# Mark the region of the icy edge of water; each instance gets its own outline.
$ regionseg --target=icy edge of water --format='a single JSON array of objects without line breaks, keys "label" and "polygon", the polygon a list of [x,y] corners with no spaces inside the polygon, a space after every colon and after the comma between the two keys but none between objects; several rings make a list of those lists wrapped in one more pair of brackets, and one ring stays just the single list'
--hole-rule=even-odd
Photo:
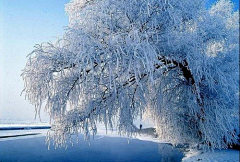
[{"label": "icy edge of water", "polygon": [[207,162],[239,162],[239,150],[227,149],[223,149],[221,150],[216,150],[209,152],[202,152],[199,150],[190,150],[189,152],[185,152],[185,156],[182,160],[182,162],[200,162],[198,161]]}]

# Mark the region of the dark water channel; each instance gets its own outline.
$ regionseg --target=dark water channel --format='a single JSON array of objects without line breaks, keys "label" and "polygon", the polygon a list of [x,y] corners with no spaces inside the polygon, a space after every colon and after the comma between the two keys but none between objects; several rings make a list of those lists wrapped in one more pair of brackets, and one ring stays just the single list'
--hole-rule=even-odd
[{"label": "dark water channel", "polygon": [[45,137],[37,137],[21,139],[12,140],[0,141],[0,162],[79,162],[144,162],[178,162],[183,158],[183,154],[176,149],[169,145],[165,144],[160,144],[152,142],[132,139],[128,142],[126,138],[109,137],[105,137],[101,138],[98,136],[88,144],[88,143],[83,141],[83,136],[79,135],[79,143],[68,147],[65,151],[65,148],[59,148],[55,149],[52,146],[50,150],[48,150],[45,144]]}]

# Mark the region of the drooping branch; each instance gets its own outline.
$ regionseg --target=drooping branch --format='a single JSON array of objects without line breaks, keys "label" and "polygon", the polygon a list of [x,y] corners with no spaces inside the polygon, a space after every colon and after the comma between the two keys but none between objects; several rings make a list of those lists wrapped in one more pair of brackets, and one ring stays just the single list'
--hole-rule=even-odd
[{"label": "drooping branch", "polygon": [[[158,57],[158,60],[162,62],[160,63],[163,63],[163,65],[171,69],[172,68],[177,68],[177,67],[181,70],[183,75],[186,79],[186,80],[191,82],[192,86],[196,86],[194,84],[195,82],[192,74],[191,73],[190,68],[189,70],[187,61],[184,61],[184,63],[178,63],[178,62],[174,60],[166,59],[163,55],[162,57]],[[131,86],[134,84],[138,84],[136,82],[136,76],[132,75],[130,78],[121,85],[120,84],[118,88],[117,86],[117,90],[118,90],[122,87]],[[109,92],[109,90],[110,89],[106,88],[103,93],[102,97],[101,102],[106,100],[113,92]],[[92,113],[94,113],[96,110],[95,106],[81,121],[84,121],[85,119],[90,117]],[[141,80],[148,75],[145,73],[143,74],[141,74],[140,80]],[[161,65],[155,65],[155,68],[158,69],[163,66]],[[136,87],[134,91],[134,95],[135,94],[138,87],[138,85],[136,85]],[[168,66],[172,64],[176,65],[174,67]],[[76,79],[73,85],[74,86],[76,82],[79,79]],[[91,71],[89,70],[86,72],[88,73]],[[96,62],[95,67],[98,65]],[[69,92],[74,88],[72,87]],[[110,95],[106,96],[106,94],[107,93]],[[113,79],[117,79],[117,77],[116,77]],[[133,102],[133,97],[132,100]]]}]

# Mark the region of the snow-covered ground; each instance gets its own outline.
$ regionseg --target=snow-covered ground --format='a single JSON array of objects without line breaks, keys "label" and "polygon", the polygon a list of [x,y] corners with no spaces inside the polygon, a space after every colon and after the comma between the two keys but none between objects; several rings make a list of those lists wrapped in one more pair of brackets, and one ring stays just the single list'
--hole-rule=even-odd
[{"label": "snow-covered ground", "polygon": [[[121,154],[121,156],[126,156],[128,157],[127,153],[134,151],[130,149],[138,149],[142,154],[146,154],[143,149],[154,149],[150,145],[155,146],[155,153],[160,155],[155,157],[156,159],[153,158],[148,161],[153,161],[157,159],[161,159],[161,161],[174,161],[172,160],[178,161],[189,162],[196,162],[200,161],[207,162],[239,162],[239,151],[230,149],[224,150],[215,150],[212,152],[203,153],[199,151],[193,150],[184,153],[186,157],[182,157],[178,152],[177,149],[167,144],[162,144],[166,141],[161,141],[156,138],[154,134],[153,129],[144,129],[131,139],[124,140],[127,138],[121,135],[122,138],[115,138],[120,137],[116,132],[116,130],[106,132],[104,126],[99,126],[98,133],[94,140],[89,144],[94,145],[95,153],[99,151],[99,150],[106,147],[110,147],[112,149],[120,149],[126,145],[122,146],[123,140],[127,145],[127,140],[137,146],[136,148],[130,148],[126,153],[113,151],[116,155],[112,157],[117,156],[117,154]],[[0,161],[3,161],[10,157],[2,153],[10,151],[14,152],[17,154],[19,153],[16,148],[23,149],[21,148],[26,148],[25,152],[26,151],[30,151],[25,147],[27,146],[31,147],[31,141],[35,148],[36,153],[37,149],[42,150],[48,149],[44,141],[48,129],[28,129],[26,130],[14,130],[0,131],[0,148],[1,150]],[[91,152],[92,151],[89,147],[85,148],[88,144],[80,140],[80,144],[78,144],[77,149],[83,150],[84,148]],[[7,148],[7,142],[11,142],[9,141],[14,141],[13,146],[16,150]],[[23,126],[20,124],[0,124],[0,127],[7,126],[13,127],[14,126]],[[33,126],[48,125],[40,123],[42,124],[31,123],[26,126]],[[69,154],[74,154],[75,151],[66,151],[66,157],[69,152]],[[7,136],[16,136],[18,137],[2,138]],[[128,159],[122,157],[123,159],[128,160],[135,159],[132,157]],[[104,147],[103,148],[101,143],[105,141]],[[29,150],[35,155],[34,150]],[[25,146],[21,146],[25,143],[29,143]],[[100,152],[104,154],[104,150],[101,150]],[[19,152],[24,153],[24,149]],[[17,136],[19,135],[27,135],[25,136]],[[150,146],[146,148],[146,144]],[[156,146],[158,147],[157,152],[156,151]],[[173,157],[178,155],[178,158]],[[34,133],[36,135],[30,135]],[[108,138],[112,136],[114,138]],[[146,141],[142,143],[140,141]],[[101,141],[99,144],[99,140]],[[139,142],[141,143],[139,146]],[[121,145],[120,147],[117,145]],[[47,152],[43,151],[45,153]]]},{"label": "snow-covered ground", "polygon": [[27,120],[19,119],[13,119],[15,120],[9,119],[0,119],[0,126],[3,125],[19,125],[17,124],[24,125],[29,125],[34,124],[38,125],[47,124],[49,125],[49,122],[47,121],[41,121],[38,119]]},{"label": "snow-covered ground", "polygon": [[[222,150],[215,150],[211,152],[204,152],[197,150],[189,150],[188,152],[184,152],[185,156],[182,160],[182,162],[200,162],[198,161],[207,162],[239,162],[240,160],[240,154],[239,150],[228,149],[224,149]],[[158,139],[154,138],[154,136],[152,132],[148,131],[144,134],[145,133],[141,133],[135,137],[138,138],[136,139],[151,141],[159,143],[167,143],[166,141],[162,141]]]},{"label": "snow-covered ground", "polygon": [[240,155],[238,150],[228,149],[226,150],[214,150],[214,152],[209,152],[203,153],[199,151],[193,150],[185,154],[185,157],[181,160],[184,162],[200,162],[198,161],[207,162],[239,162],[239,157]]},{"label": "snow-covered ground", "polygon": [[[215,150],[211,152],[203,152],[199,150],[189,150],[188,152],[184,152],[185,156],[182,160],[182,162],[200,162],[198,161],[207,162],[239,162],[240,154],[239,150],[228,149],[225,149],[221,150]],[[143,140],[151,141],[159,143],[167,143],[166,141],[162,141],[158,139],[154,138],[154,133],[151,132],[151,130],[149,131],[144,131],[146,132],[145,135],[147,134],[147,136],[145,136],[144,137],[144,133],[137,135],[136,139],[137,138]]]}]

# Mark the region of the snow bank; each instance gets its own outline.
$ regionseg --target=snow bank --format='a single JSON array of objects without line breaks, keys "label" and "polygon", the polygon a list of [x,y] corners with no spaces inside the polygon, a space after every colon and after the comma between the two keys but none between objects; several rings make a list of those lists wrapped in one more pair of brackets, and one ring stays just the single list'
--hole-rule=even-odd
[{"label": "snow bank", "polygon": [[193,150],[192,150],[185,154],[185,156],[182,160],[182,162],[195,162],[199,161],[206,162],[239,162],[239,150],[228,149],[226,150],[214,150],[214,152],[209,152],[203,153],[199,151]]}]

